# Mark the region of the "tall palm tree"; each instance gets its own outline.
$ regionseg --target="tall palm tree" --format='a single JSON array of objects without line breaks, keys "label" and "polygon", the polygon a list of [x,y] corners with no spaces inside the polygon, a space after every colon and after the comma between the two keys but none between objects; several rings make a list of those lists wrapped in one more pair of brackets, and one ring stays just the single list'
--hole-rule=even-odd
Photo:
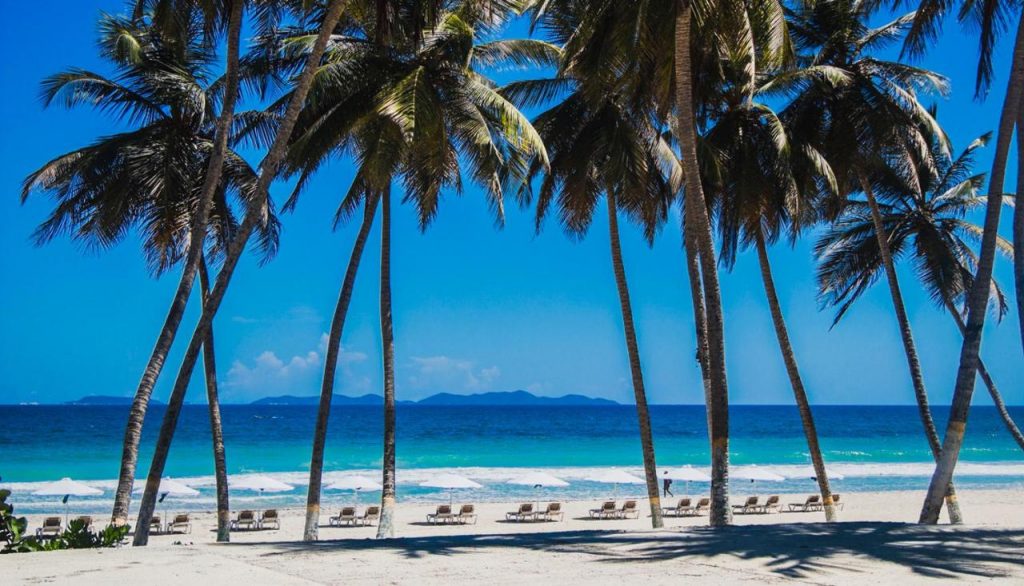
[{"label": "tall palm tree", "polygon": [[[143,22],[147,14],[157,26],[169,32],[193,29],[195,19],[200,19],[206,34],[226,27],[227,39],[225,77],[221,83],[221,109],[215,125],[213,151],[210,157],[198,205],[193,215],[188,250],[179,282],[163,325],[134,396],[123,440],[121,465],[112,516],[113,521],[126,521],[132,492],[142,428],[151,395],[183,317],[198,267],[210,208],[221,174],[227,150],[228,125],[233,118],[239,83],[239,56],[240,34],[243,16],[243,0],[210,1],[188,0],[138,0],[135,4],[135,22]],[[143,51],[135,36],[129,32],[117,38],[125,43],[126,60],[121,66],[133,67],[132,54]],[[139,82],[126,71],[126,81]],[[154,64],[147,62],[147,67],[152,68]]]},{"label": "tall palm tree", "polygon": [[[914,149],[927,148],[922,128],[927,130],[929,136],[945,137],[932,116],[915,97],[920,90],[944,93],[948,85],[945,78],[926,70],[901,63],[879,59],[874,53],[899,40],[912,21],[913,12],[872,29],[868,25],[873,6],[854,0],[838,0],[797,6],[788,12],[789,28],[804,63],[829,69],[833,75],[806,86],[781,113],[796,140],[813,145],[824,154],[832,167],[840,195],[863,192],[875,226],[875,233],[883,263],[925,434],[935,458],[939,459],[939,439],[931,413],[916,347],[907,317],[884,229],[881,225],[872,177],[886,162],[879,160],[879,152],[887,152],[890,159],[908,156]],[[947,506],[952,520],[959,523],[962,519],[955,497],[955,490],[951,483],[947,488]],[[843,197],[834,202],[823,202],[822,207],[826,216],[834,216],[846,203]]]},{"label": "tall palm tree", "polygon": [[266,221],[269,211],[269,187],[285,157],[289,139],[302,106],[306,99],[316,70],[346,4],[346,0],[330,0],[322,11],[316,11],[316,18],[320,25],[316,32],[312,47],[297,80],[287,108],[274,134],[274,140],[261,164],[257,181],[252,190],[253,205],[247,211],[242,222],[225,252],[223,264],[205,301],[201,315],[190,340],[172,390],[161,426],[140,509],[133,543],[139,546],[148,544],[149,524],[155,507],[157,492],[187,388],[204,341],[246,245],[258,226]]},{"label": "tall palm tree", "polygon": [[[937,138],[932,139],[928,150],[904,161],[905,166],[883,177],[879,191],[887,196],[877,207],[893,259],[911,255],[916,273],[932,299],[953,318],[959,330],[963,331],[963,322],[957,306],[972,287],[977,257],[972,246],[982,232],[982,227],[965,220],[966,214],[985,205],[985,197],[977,195],[984,182],[984,174],[971,175],[975,153],[991,139],[988,133],[974,141],[955,158],[946,155]],[[821,261],[819,273],[820,294],[829,305],[838,306],[836,322],[840,320],[853,303],[880,277],[884,269],[871,211],[866,202],[851,201],[839,219],[817,242],[816,251]],[[1024,450],[1024,438],[1011,417],[993,380],[982,362],[979,371],[1009,432]],[[1008,306],[999,284],[992,280],[991,288],[999,316],[1006,313]],[[1001,238],[996,243],[1005,254],[1012,255],[1011,243]]]},{"label": "tall palm tree", "polygon": [[[552,203],[556,206],[563,226],[572,237],[582,238],[588,231],[603,195],[608,217],[609,239],[613,273],[617,287],[639,426],[644,469],[653,528],[663,527],[653,438],[633,313],[620,243],[619,214],[623,214],[641,226],[649,243],[653,243],[655,233],[680,185],[681,171],[675,156],[655,125],[652,111],[628,108],[610,97],[596,103],[578,89],[533,121],[549,152],[550,166],[539,186],[536,217],[538,231]],[[513,83],[504,90],[532,105],[530,97],[544,96],[544,88],[559,83],[556,79]],[[529,183],[525,183],[522,201],[527,204],[532,197]],[[541,174],[541,165],[536,163],[530,171]]]},{"label": "tall palm tree", "polygon": [[[1015,125],[1018,121],[1024,96],[1024,14],[1016,2],[961,2],[957,18],[971,22],[979,33],[979,60],[975,95],[983,95],[993,79],[992,58],[997,39],[1004,30],[1014,11],[1018,11],[1014,47],[996,135],[996,146],[991,170],[981,245],[973,287],[966,299],[966,323],[950,414],[938,464],[932,477],[920,517],[922,523],[937,524],[943,489],[952,478],[962,444],[980,360],[980,347],[997,244],[1000,210],[1004,190],[1006,166]],[[924,52],[930,40],[938,36],[942,19],[955,3],[928,0],[920,4],[915,23],[903,50],[915,56]],[[1024,298],[1024,263],[1017,261],[1014,266],[1021,343],[1024,351]],[[1024,211],[1016,205],[1013,223],[1015,257],[1024,256]]]},{"label": "tall palm tree", "polygon": [[[345,34],[336,37],[312,89],[314,100],[301,112],[287,163],[287,173],[300,173],[299,189],[287,205],[291,206],[311,174],[330,156],[352,152],[357,161],[357,176],[340,206],[336,219],[343,220],[362,204],[368,207],[363,226],[368,233],[377,201],[382,199],[381,325],[382,329],[385,410],[382,509],[378,537],[392,537],[395,490],[394,346],[390,302],[390,189],[395,179],[402,179],[405,200],[415,203],[424,229],[436,214],[442,188],[461,188],[459,154],[468,162],[470,176],[484,187],[500,223],[503,216],[503,185],[522,183],[526,157],[545,152],[529,121],[495,90],[494,84],[480,73],[482,67],[507,62],[521,64],[554,61],[555,47],[536,41],[507,40],[479,44],[478,35],[503,23],[508,14],[479,1],[459,2],[424,22],[382,18],[380,10],[351,18]],[[314,437],[304,539],[316,539],[324,446],[335,373],[329,357],[322,386],[320,409]],[[348,304],[340,302],[359,261],[354,251],[335,313],[327,349],[339,344]]]},{"label": "tall palm tree", "polygon": [[722,238],[721,255],[723,264],[731,268],[741,247],[753,245],[756,249],[764,288],[779,346],[797,405],[823,502],[826,521],[835,521],[837,516],[813,417],[780,305],[768,253],[768,245],[785,235],[795,242],[801,229],[817,220],[816,204],[822,191],[835,192],[835,179],[828,165],[812,146],[791,144],[786,128],[773,110],[757,100],[770,91],[779,91],[779,83],[813,79],[814,70],[789,71],[785,62],[776,55],[759,53],[756,70],[750,66],[745,55],[723,60],[723,68],[731,82],[721,88],[721,111],[704,137],[705,151],[718,160],[704,165],[707,177],[701,180],[718,209],[718,228]]}]

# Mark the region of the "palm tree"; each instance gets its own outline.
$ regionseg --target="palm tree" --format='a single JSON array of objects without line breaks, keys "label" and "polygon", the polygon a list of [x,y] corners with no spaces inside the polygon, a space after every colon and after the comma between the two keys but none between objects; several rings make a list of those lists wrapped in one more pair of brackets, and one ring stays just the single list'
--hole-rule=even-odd
[{"label": "palm tree", "polygon": [[[549,152],[550,166],[539,186],[536,215],[538,232],[553,202],[556,206],[564,229],[573,238],[582,238],[590,227],[602,195],[607,209],[612,268],[618,292],[638,420],[646,482],[653,528],[663,527],[653,439],[632,308],[621,248],[618,223],[620,211],[641,226],[648,243],[652,243],[657,228],[664,219],[671,200],[680,187],[681,170],[671,148],[660,134],[651,111],[627,108],[610,97],[595,104],[579,89],[535,119],[534,123]],[[503,91],[533,105],[531,98],[544,95],[544,88],[560,82],[554,79],[513,83]],[[525,183],[522,201],[527,204],[532,198],[530,183]],[[541,165],[536,162],[531,173],[542,173]]]},{"label": "palm tree", "polygon": [[149,523],[155,507],[157,492],[187,388],[201,348],[225,294],[234,271],[248,241],[258,226],[266,221],[269,211],[269,188],[284,158],[292,131],[313,80],[313,76],[346,4],[345,0],[330,0],[318,20],[321,24],[315,36],[315,40],[299,76],[287,108],[276,131],[273,143],[260,165],[258,178],[252,190],[252,202],[240,226],[225,251],[223,264],[212,288],[204,303],[203,310],[185,352],[182,365],[175,380],[161,427],[140,508],[134,540],[135,546],[148,544]]},{"label": "palm tree", "polygon": [[787,131],[775,112],[757,99],[770,91],[778,91],[780,83],[809,79],[815,70],[794,71],[782,70],[787,64],[776,55],[760,53],[757,62],[764,72],[757,72],[750,68],[745,57],[723,59],[723,68],[731,82],[721,88],[720,111],[704,138],[705,152],[715,157],[716,161],[702,165],[707,170],[703,183],[718,209],[718,228],[722,238],[721,258],[724,265],[731,269],[740,248],[752,245],[756,248],[763,284],[779,346],[798,408],[824,506],[826,521],[835,521],[837,516],[813,417],[777,295],[767,248],[787,232],[790,239],[795,242],[801,229],[817,220],[816,204],[821,191],[835,191],[835,179],[822,157],[811,146],[791,144]]},{"label": "palm tree", "polygon": [[[459,154],[465,156],[473,180],[484,186],[500,223],[503,216],[503,185],[522,183],[526,157],[545,151],[529,123],[478,70],[490,64],[551,62],[557,50],[543,42],[510,40],[477,44],[480,31],[501,25],[506,15],[467,1],[440,13],[425,26],[401,19],[386,21],[380,11],[350,20],[346,34],[336,37],[312,88],[313,100],[301,114],[289,154],[287,173],[300,173],[299,188],[285,207],[291,207],[308,179],[330,156],[351,151],[358,163],[355,181],[339,207],[336,221],[345,219],[362,204],[367,207],[363,228],[368,232],[378,199],[382,207],[381,317],[385,404],[382,509],[378,537],[392,537],[395,490],[394,350],[392,330],[390,272],[390,191],[394,179],[401,178],[406,192],[403,200],[415,202],[423,229],[436,214],[442,188],[460,186]],[[304,538],[316,539],[326,426],[335,376],[332,358],[328,358],[314,438]],[[347,304],[342,302],[360,259],[354,250],[334,318],[327,348],[339,346]]]},{"label": "palm tree", "polygon": [[[789,28],[804,63],[830,70],[828,77],[806,86],[781,113],[796,140],[816,147],[831,164],[841,196],[862,190],[871,214],[915,393],[923,426],[934,456],[939,458],[939,440],[931,414],[921,368],[884,230],[881,224],[872,176],[886,161],[879,161],[879,153],[887,151],[889,158],[909,157],[908,152],[921,147],[927,140],[920,129],[927,129],[929,136],[944,137],[933,117],[917,100],[916,91],[946,92],[946,79],[925,69],[876,58],[873,53],[897,41],[913,20],[912,13],[875,28],[868,27],[872,6],[853,0],[838,0],[834,2],[801,5],[788,12]],[[953,487],[949,484],[947,506],[952,520],[959,523],[961,518]],[[845,206],[845,199],[822,203],[824,214],[831,217]]]},{"label": "palm tree", "polygon": [[[152,15],[152,20],[167,31],[190,29],[194,26],[193,19],[202,17],[206,32],[227,27],[227,58],[225,78],[222,82],[221,110],[215,126],[213,151],[210,157],[198,206],[193,217],[187,254],[180,279],[162,328],[134,396],[123,440],[121,465],[111,521],[123,521],[127,519],[138,456],[138,448],[145,415],[152,392],[177,332],[191,292],[199,262],[210,208],[221,174],[227,150],[228,125],[232,119],[239,86],[239,49],[243,7],[243,0],[233,0],[226,2],[198,2],[194,0],[137,0],[134,21],[141,22],[147,13]],[[131,53],[143,50],[133,43],[135,36],[127,32],[112,42],[124,41],[127,60],[121,64],[126,68],[132,65]],[[139,83],[139,71],[133,75],[126,72],[126,82]],[[149,60],[146,67],[153,68],[153,62]]]},{"label": "palm tree", "polygon": [[[996,145],[991,172],[982,238],[973,288],[967,296],[965,331],[950,414],[938,464],[932,478],[920,517],[922,523],[937,524],[944,488],[952,478],[966,429],[967,418],[980,361],[980,347],[997,244],[999,219],[1009,150],[1015,126],[1019,120],[1024,89],[1024,11],[1018,15],[1013,53],[996,136]],[[997,40],[1013,12],[1020,10],[1016,3],[998,2],[963,2],[958,13],[958,19],[970,21],[979,32],[979,61],[976,82],[976,96],[984,95],[993,77],[992,57]],[[921,3],[911,32],[903,50],[913,55],[923,54],[930,40],[938,36],[941,20],[954,3],[927,0]],[[1018,260],[1014,266],[1021,341],[1024,350],[1024,294],[1024,263]],[[1024,211],[1016,205],[1013,223],[1015,258],[1024,256]]]},{"label": "palm tree", "polygon": [[[985,197],[977,195],[984,182],[984,174],[971,175],[975,152],[990,141],[990,133],[974,141],[955,158],[946,154],[938,138],[933,138],[923,158],[919,153],[904,162],[906,167],[888,174],[880,183],[880,191],[886,194],[886,203],[879,203],[879,214],[892,257],[912,256],[915,272],[928,293],[943,311],[948,311],[961,331],[965,329],[957,305],[972,287],[977,257],[971,245],[982,232],[982,228],[964,219],[966,214],[985,205]],[[851,201],[840,218],[818,241],[816,251],[821,261],[819,274],[820,294],[829,305],[838,306],[836,322],[840,320],[853,303],[879,278],[884,268],[870,208],[864,202]],[[1024,437],[1013,421],[987,369],[980,362],[979,371],[1008,430],[1024,450]],[[999,284],[992,280],[991,288],[1000,317],[1006,313],[1008,306]],[[1005,254],[1012,255],[1011,244],[1000,237],[996,243]]]}]

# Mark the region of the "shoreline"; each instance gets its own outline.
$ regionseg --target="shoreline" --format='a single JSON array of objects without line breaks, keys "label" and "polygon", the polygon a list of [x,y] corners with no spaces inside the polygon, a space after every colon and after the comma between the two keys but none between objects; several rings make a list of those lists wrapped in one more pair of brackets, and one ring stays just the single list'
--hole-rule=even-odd
[{"label": "shoreline", "polygon": [[[572,581],[601,584],[642,583],[714,583],[742,581],[777,582],[794,578],[827,584],[907,583],[953,578],[974,581],[1001,578],[1024,579],[1024,518],[1018,490],[960,490],[967,525],[928,527],[914,524],[924,494],[918,491],[842,493],[840,523],[824,524],[822,512],[735,516],[734,527],[718,530],[706,529],[707,517],[667,518],[664,530],[651,530],[645,502],[639,502],[639,519],[594,521],[582,519],[595,501],[565,501],[565,522],[506,523],[503,513],[514,510],[517,503],[477,503],[478,524],[438,526],[425,524],[425,515],[434,508],[425,504],[398,505],[395,519],[396,539],[375,540],[376,527],[323,528],[337,511],[325,507],[321,515],[320,542],[302,543],[303,508],[280,509],[281,530],[232,532],[230,544],[216,544],[213,512],[192,513],[192,534],[152,536],[148,547],[30,553],[2,557],[6,577],[18,582],[37,583],[70,579],[87,584],[108,583],[115,574],[119,580],[161,584],[205,583],[215,581],[290,584],[422,584],[430,586],[454,583],[558,583]],[[29,515],[31,531],[42,520],[40,515]],[[747,494],[735,491],[734,504]],[[782,497],[783,504],[798,500]]]}]

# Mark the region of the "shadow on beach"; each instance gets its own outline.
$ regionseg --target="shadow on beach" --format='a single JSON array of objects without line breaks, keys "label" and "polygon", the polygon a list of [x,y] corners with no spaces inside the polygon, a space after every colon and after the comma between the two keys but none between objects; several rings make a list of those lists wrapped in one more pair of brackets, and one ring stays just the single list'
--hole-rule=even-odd
[{"label": "shadow on beach", "polygon": [[[660,532],[632,532],[600,530],[513,534],[441,535],[380,540],[368,539],[339,539],[314,542],[231,543],[222,546],[243,548],[262,546],[276,549],[260,557],[287,556],[294,553],[381,551],[415,559],[430,556],[451,556],[500,548],[589,555],[596,562],[609,564],[644,563],[672,560],[706,563],[711,556],[730,556],[758,563],[767,571],[790,578],[813,578],[816,573],[829,569],[858,573],[858,560],[885,562],[909,567],[918,575],[935,578],[997,578],[1010,574],[1007,564],[1024,569],[1024,530],[977,527],[924,526],[902,523],[850,522],[834,524],[798,524],[735,526],[723,529],[697,528]],[[716,561],[715,565],[728,566],[728,562]]]}]

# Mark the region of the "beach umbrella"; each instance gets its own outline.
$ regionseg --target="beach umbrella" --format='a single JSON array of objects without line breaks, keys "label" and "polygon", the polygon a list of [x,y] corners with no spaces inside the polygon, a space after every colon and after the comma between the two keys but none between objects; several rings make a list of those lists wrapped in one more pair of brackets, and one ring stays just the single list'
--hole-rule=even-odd
[{"label": "beach umbrella", "polygon": [[531,486],[537,490],[537,503],[539,508],[539,490],[546,487],[564,487],[569,486],[569,483],[561,479],[546,473],[540,472],[531,472],[511,479],[506,482],[509,484],[523,486]]},{"label": "beach umbrella", "polygon": [[351,476],[346,476],[326,486],[325,489],[330,490],[352,490],[354,494],[355,505],[358,506],[358,495],[360,491],[379,491],[383,487],[373,479],[359,475],[353,475]]},{"label": "beach umbrella", "polygon": [[[805,476],[813,480],[817,480],[817,474],[813,466],[809,466],[800,470],[800,476]],[[826,467],[826,474],[830,480],[841,480],[845,478],[843,474],[837,472],[830,468]]]},{"label": "beach umbrella", "polygon": [[265,492],[284,492],[294,490],[293,486],[263,475],[248,476],[234,482],[228,482],[231,488],[254,491],[258,491],[261,495]]},{"label": "beach umbrella", "polygon": [[686,483],[686,492],[689,493],[689,482],[711,482],[711,477],[701,470],[688,466],[663,471],[662,477],[675,481],[682,481]]},{"label": "beach umbrella", "polygon": [[62,501],[65,506],[65,526],[67,525],[68,513],[68,501],[71,496],[97,496],[103,494],[103,491],[73,480],[65,476],[61,480],[44,484],[31,494],[41,496],[63,496]]},{"label": "beach umbrella", "polygon": [[453,499],[453,491],[457,489],[475,489],[482,488],[482,485],[470,479],[460,475],[454,474],[447,473],[440,474],[420,483],[419,486],[424,487],[448,489],[449,493],[450,505]]},{"label": "beach umbrella", "polygon": [[759,468],[755,466],[738,467],[730,471],[730,477],[743,480],[750,480],[752,484],[757,481],[780,482],[785,480],[785,477],[769,470]]},{"label": "beach umbrella", "polygon": [[[167,496],[189,498],[196,497],[200,495],[199,491],[169,477],[165,477],[160,480],[160,484],[158,492],[160,495],[157,503],[163,504]],[[142,493],[145,489],[145,485],[135,487],[133,492],[138,493]],[[165,506],[163,512],[165,521],[167,520],[166,513],[166,508]]]},{"label": "beach umbrella", "polygon": [[645,480],[630,474],[624,471],[612,469],[604,471],[590,477],[586,478],[587,481],[600,483],[613,484],[613,499],[617,494],[617,486],[620,484],[645,484]]}]

